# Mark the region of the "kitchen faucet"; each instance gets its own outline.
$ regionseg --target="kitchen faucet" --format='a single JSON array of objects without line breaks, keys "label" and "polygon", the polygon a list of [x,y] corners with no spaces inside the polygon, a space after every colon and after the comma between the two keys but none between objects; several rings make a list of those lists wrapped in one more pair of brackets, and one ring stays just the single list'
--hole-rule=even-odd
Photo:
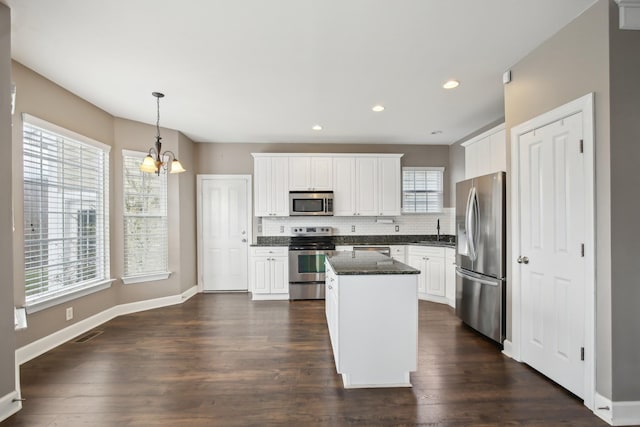
[{"label": "kitchen faucet", "polygon": [[438,217],[437,222],[437,241],[440,241],[440,221]]}]

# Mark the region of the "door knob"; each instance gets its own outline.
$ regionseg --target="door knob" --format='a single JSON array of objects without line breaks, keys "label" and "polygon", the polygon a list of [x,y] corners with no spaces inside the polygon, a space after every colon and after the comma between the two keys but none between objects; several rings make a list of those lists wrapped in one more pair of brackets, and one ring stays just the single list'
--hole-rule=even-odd
[{"label": "door knob", "polygon": [[517,259],[517,262],[521,264],[523,263],[528,265],[529,261],[528,257],[524,256],[526,257],[519,256]]}]

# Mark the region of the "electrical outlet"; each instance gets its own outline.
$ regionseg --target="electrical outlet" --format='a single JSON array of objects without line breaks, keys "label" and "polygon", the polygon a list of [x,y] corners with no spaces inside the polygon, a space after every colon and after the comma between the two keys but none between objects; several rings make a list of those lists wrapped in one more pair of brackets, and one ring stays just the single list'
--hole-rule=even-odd
[{"label": "electrical outlet", "polygon": [[280,233],[284,233],[284,227],[282,224],[280,227]]},{"label": "electrical outlet", "polygon": [[357,226],[353,225],[351,227],[351,232],[355,232],[356,231],[356,227]]},{"label": "electrical outlet", "polygon": [[66,321],[69,321],[73,319],[73,307],[70,307],[66,308]]},{"label": "electrical outlet", "polygon": [[399,225],[396,225],[395,228],[395,232],[399,232]]}]

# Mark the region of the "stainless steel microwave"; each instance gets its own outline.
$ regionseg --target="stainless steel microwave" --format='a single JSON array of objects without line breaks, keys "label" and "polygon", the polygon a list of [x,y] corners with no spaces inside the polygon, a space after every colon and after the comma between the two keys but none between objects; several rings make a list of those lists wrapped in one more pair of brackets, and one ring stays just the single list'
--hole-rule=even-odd
[{"label": "stainless steel microwave", "polygon": [[333,192],[331,191],[316,192],[312,191],[291,191],[289,194],[289,210],[290,216],[333,216]]}]

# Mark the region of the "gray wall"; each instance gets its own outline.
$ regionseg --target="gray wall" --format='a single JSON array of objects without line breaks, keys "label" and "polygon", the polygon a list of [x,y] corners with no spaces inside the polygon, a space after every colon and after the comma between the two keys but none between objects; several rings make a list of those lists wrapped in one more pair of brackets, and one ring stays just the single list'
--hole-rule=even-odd
[{"label": "gray wall", "polygon": [[178,139],[179,147],[176,154],[187,171],[179,175],[180,215],[179,233],[180,239],[180,253],[181,293],[193,286],[197,284],[197,270],[196,266],[197,258],[196,219],[196,167],[195,144],[187,137],[179,132]]},{"label": "gray wall", "polygon": [[[508,142],[508,159],[511,155],[510,144],[510,131],[512,127],[591,92],[595,92],[596,239],[596,384],[597,392],[606,397],[612,398],[611,319],[612,315],[611,298],[611,206],[610,193],[611,187],[609,95],[609,7],[613,0],[599,0],[596,4],[512,67],[512,82],[505,86],[505,114]],[[512,259],[511,248],[508,244],[507,259]],[[508,226],[510,227],[510,202],[508,202]],[[511,271],[508,267],[508,283],[511,283]],[[627,372],[629,379],[640,377]],[[640,400],[640,395],[635,395],[631,400]],[[508,200],[512,191],[508,187]],[[632,285],[621,283],[622,287]]]},{"label": "gray wall", "polygon": [[[123,271],[122,174],[122,149],[146,152],[155,142],[155,126],[114,117],[20,64],[14,61],[12,65],[13,78],[17,85],[18,93],[12,140],[13,148],[13,198],[16,229],[12,252],[19,255],[13,259],[14,295],[11,299],[18,305],[23,305],[25,300],[24,287],[23,242],[22,135],[21,113],[25,112],[104,143],[110,146],[110,234],[111,276],[116,279],[111,288],[29,315],[28,319],[29,327],[17,333],[17,347],[23,346],[117,305],[179,294],[185,290],[196,285],[195,196],[194,144],[186,137],[175,130],[161,129],[163,148],[174,151],[190,171],[179,175],[169,175],[169,268],[173,275],[167,280],[147,282],[138,284],[124,285],[120,279]],[[67,306],[74,306],[74,319],[67,323],[64,311]],[[154,99],[148,93],[151,107]]]},{"label": "gray wall", "polygon": [[[0,236],[0,270],[3,278],[0,284],[0,343],[0,399],[15,390],[15,337],[13,315],[13,289],[12,280],[13,260],[11,204],[11,186],[12,178],[11,173],[12,167],[10,155],[2,155],[0,159]],[[11,29],[9,8],[0,2],[0,99],[4,100],[0,104],[0,146],[3,153],[10,153],[12,149],[11,142],[11,121],[9,100],[10,94],[10,39]]]},{"label": "gray wall", "polygon": [[376,144],[303,144],[282,143],[262,144],[247,143],[243,144],[205,143],[196,143],[197,171],[201,174],[253,174],[253,159],[250,153],[392,153],[405,153],[400,162],[402,166],[440,166],[445,167],[444,182],[444,207],[451,207],[451,184],[449,162],[449,146],[441,145],[420,145],[400,144],[396,145]]},{"label": "gray wall", "polygon": [[618,7],[611,1],[610,11],[610,144],[611,177],[611,312],[612,338],[612,397],[614,401],[640,401],[640,318],[637,313],[640,302],[640,282],[637,271],[640,236],[640,228],[637,223],[640,204],[638,200],[640,179],[640,83],[640,31],[618,30]]}]

